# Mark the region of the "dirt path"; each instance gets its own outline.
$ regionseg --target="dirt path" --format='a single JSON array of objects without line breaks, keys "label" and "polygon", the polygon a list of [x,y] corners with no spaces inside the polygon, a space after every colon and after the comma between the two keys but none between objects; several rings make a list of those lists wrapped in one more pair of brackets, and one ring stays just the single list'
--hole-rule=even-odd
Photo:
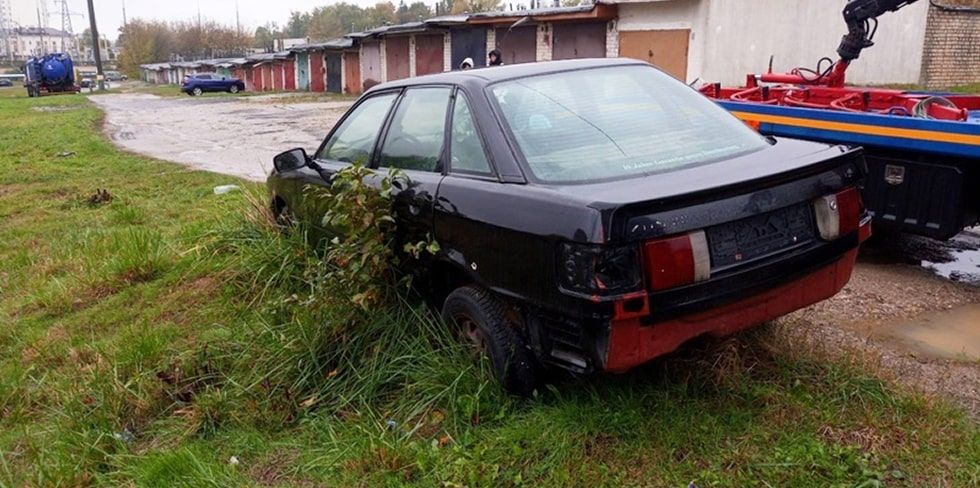
[{"label": "dirt path", "polygon": [[331,128],[352,103],[346,102],[279,103],[274,99],[260,97],[242,98],[221,97],[185,98],[169,98],[143,94],[114,94],[89,97],[106,113],[106,132],[116,145],[127,150],[160,159],[176,162],[200,169],[261,181],[267,176],[273,155],[291,148],[303,147],[310,151],[315,150]]}]

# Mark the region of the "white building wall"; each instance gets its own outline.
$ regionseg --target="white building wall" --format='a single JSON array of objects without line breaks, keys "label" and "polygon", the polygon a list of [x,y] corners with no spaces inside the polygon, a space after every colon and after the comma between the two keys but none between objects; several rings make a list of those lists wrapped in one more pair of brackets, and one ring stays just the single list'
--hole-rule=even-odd
[{"label": "white building wall", "polygon": [[[784,72],[796,67],[815,68],[818,60],[824,56],[837,60],[836,48],[847,29],[840,14],[848,0],[659,0],[639,2],[628,0],[619,4],[619,30],[690,29],[687,80],[719,81],[726,84],[742,84],[747,73],[766,72],[770,55],[774,56],[773,71]],[[881,17],[874,47],[866,49],[848,70],[848,81],[852,83],[915,83],[919,81],[927,14],[929,2],[922,1]]]}]

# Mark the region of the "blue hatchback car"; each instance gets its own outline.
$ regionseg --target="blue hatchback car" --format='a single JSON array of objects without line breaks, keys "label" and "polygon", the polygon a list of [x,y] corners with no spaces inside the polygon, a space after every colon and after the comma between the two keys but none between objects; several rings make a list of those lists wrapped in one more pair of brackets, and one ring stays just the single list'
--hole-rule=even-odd
[{"label": "blue hatchback car", "polygon": [[199,96],[206,92],[220,92],[237,93],[245,90],[245,86],[243,82],[237,78],[229,77],[213,73],[205,73],[201,74],[188,75],[181,87],[181,91],[192,96]]}]

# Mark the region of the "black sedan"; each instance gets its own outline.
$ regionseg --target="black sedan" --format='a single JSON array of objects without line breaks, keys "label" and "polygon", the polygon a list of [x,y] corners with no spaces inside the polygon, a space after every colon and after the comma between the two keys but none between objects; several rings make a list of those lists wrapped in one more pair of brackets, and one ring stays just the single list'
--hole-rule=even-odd
[{"label": "black sedan", "polygon": [[442,251],[425,270],[434,286],[429,292],[449,323],[456,323],[485,348],[503,385],[512,392],[526,393],[535,387],[541,367],[557,367],[581,373],[596,371],[622,372],[671,351],[694,336],[731,334],[833,296],[849,280],[859,245],[871,232],[857,189],[866,171],[860,150],[787,139],[764,138],[707,99],[648,64],[622,59],[593,59],[517,65],[426,76],[378,85],[363,95],[309,158],[301,148],[279,155],[268,181],[273,210],[319,221],[303,190],[306,185],[327,185],[332,174],[357,161],[381,172],[402,168],[411,183],[396,196],[396,210],[404,235],[413,242],[432,234]]}]

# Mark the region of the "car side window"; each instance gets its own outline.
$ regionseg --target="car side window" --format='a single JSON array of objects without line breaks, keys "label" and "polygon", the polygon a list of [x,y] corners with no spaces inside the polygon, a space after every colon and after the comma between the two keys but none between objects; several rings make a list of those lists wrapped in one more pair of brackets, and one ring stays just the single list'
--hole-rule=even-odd
[{"label": "car side window", "polygon": [[212,76],[208,75],[198,75],[197,78],[203,80],[210,80]]},{"label": "car side window", "polygon": [[407,90],[400,102],[392,120],[382,147],[380,163],[380,167],[430,171],[437,171],[444,144],[446,117],[451,91],[448,87],[424,87]]},{"label": "car side window", "polygon": [[458,92],[453,110],[451,132],[450,158],[451,164],[450,169],[454,171],[471,172],[489,175],[492,171],[466,98],[462,93]]},{"label": "car side window", "polygon": [[317,159],[329,160],[368,165],[370,161],[375,142],[397,93],[387,93],[366,99],[355,108],[333,134],[327,142],[317,154]]}]

